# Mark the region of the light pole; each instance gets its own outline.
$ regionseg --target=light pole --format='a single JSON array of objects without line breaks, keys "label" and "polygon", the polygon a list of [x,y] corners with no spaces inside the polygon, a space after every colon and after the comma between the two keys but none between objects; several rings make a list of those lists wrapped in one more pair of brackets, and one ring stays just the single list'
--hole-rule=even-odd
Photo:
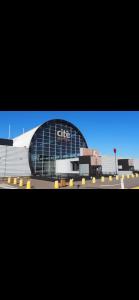
[{"label": "light pole", "polygon": [[116,156],[117,150],[118,149],[114,148],[115,160],[115,173],[117,176],[117,167]]}]

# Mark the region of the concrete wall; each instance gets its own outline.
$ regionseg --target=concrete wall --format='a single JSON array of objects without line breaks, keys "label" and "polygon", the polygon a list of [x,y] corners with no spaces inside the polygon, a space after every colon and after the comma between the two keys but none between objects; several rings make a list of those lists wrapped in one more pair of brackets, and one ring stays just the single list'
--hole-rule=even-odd
[{"label": "concrete wall", "polygon": [[79,174],[79,171],[72,171],[72,166],[71,162],[74,161],[79,161],[79,158],[72,158],[70,159],[64,159],[56,160],[56,174],[68,174],[66,173],[75,174]]},{"label": "concrete wall", "polygon": [[0,177],[17,176],[30,176],[31,174],[31,173],[28,160],[28,149],[26,148],[15,148],[11,146],[0,146]]}]

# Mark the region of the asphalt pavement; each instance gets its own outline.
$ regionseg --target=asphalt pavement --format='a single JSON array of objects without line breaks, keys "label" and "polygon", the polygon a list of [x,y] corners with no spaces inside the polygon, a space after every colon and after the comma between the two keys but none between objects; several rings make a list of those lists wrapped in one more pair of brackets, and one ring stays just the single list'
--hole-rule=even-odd
[{"label": "asphalt pavement", "polygon": [[[96,183],[92,183],[92,180],[86,180],[85,185],[84,184],[83,186],[81,181],[75,181],[73,187],[69,187],[68,181],[66,187],[62,187],[59,189],[121,189],[121,179],[117,180],[116,180],[115,176],[110,182],[108,177],[104,178],[104,182],[101,181],[101,179],[96,179]],[[54,189],[54,182],[46,181],[45,180],[31,179],[31,188],[34,189]],[[135,178],[131,178],[127,179],[125,176],[124,181],[124,188],[127,189],[131,189],[135,188],[139,189],[139,177]],[[0,180],[0,189],[19,189],[19,186],[17,184],[16,186],[12,184],[10,185],[5,181]],[[26,189],[26,185],[27,179],[25,179],[24,182],[24,186],[21,188],[20,189]]]}]

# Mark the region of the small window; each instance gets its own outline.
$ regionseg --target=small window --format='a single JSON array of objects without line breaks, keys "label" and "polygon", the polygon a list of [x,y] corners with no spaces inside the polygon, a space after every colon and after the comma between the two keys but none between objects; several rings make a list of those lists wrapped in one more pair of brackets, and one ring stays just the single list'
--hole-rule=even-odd
[{"label": "small window", "polygon": [[79,171],[79,162],[71,162],[72,166],[72,171]]}]

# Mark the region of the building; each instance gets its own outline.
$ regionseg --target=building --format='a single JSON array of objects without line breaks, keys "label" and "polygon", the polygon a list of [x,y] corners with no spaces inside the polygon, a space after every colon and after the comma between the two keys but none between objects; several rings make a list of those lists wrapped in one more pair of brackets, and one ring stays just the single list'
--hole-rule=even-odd
[{"label": "building", "polygon": [[50,178],[68,177],[91,176],[96,176],[114,174],[131,173],[135,171],[139,171],[139,160],[128,159],[118,158],[115,160],[115,156],[106,156],[100,155],[99,151],[94,149],[89,149],[84,136],[76,126],[69,122],[64,120],[54,119],[55,120],[50,120],[17,137],[12,140],[0,139],[0,177],[13,176],[36,176]]},{"label": "building", "polygon": [[48,121],[41,125],[13,139],[12,144],[7,145],[7,140],[0,145],[0,176],[36,176],[53,177],[62,175],[66,177],[72,175],[77,175],[79,172],[79,163],[78,158],[80,155],[80,148],[86,148],[88,147],[85,139],[79,129],[75,126],[69,122],[62,120],[55,119]]}]

